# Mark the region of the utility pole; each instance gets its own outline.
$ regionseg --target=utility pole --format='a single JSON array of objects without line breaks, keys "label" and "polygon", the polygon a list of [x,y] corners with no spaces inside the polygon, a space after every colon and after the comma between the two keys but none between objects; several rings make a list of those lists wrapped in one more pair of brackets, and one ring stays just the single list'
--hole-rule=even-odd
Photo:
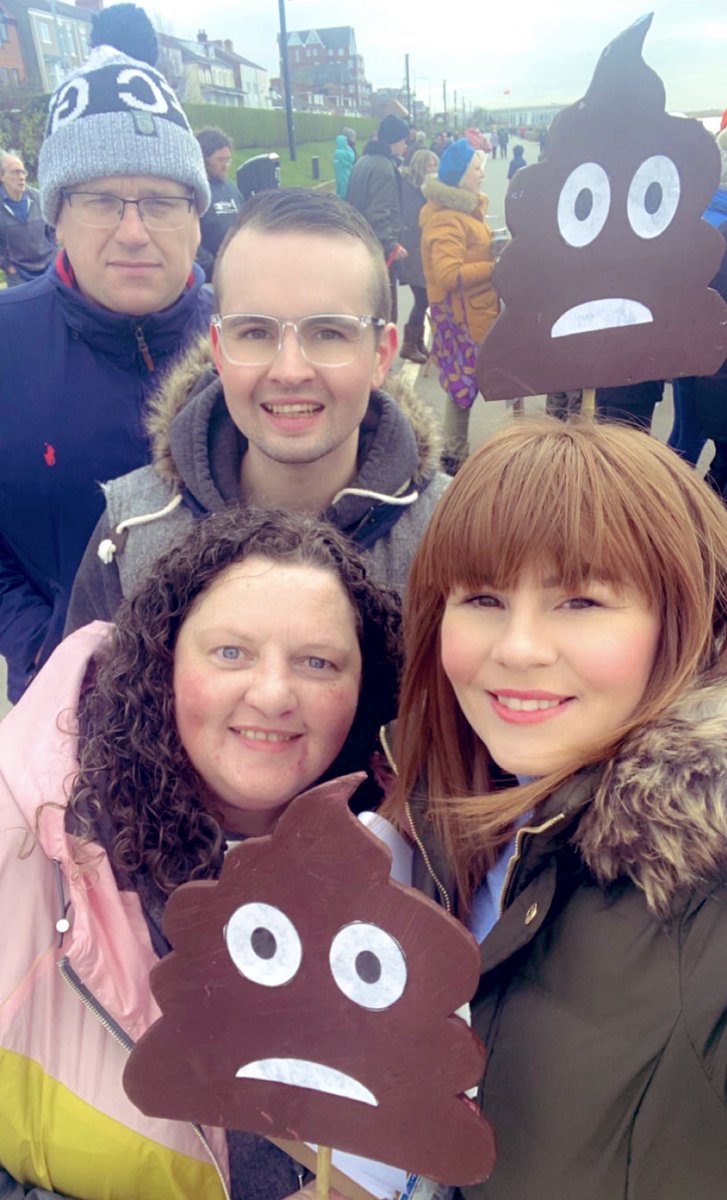
[{"label": "utility pole", "polygon": [[453,93],[453,116],[454,132],[457,132],[458,113],[457,96],[457,90],[455,89]]},{"label": "utility pole", "polygon": [[405,74],[406,84],[407,106],[407,111],[410,123],[412,122],[412,114],[411,97],[410,82],[409,59],[409,55],[408,52],[405,56]]},{"label": "utility pole", "polygon": [[447,125],[447,85],[446,80],[443,80],[443,102],[444,118],[445,130]]},{"label": "utility pole", "polygon": [[295,135],[287,47],[287,33],[285,13],[285,0],[279,0],[280,44],[280,53],[282,69],[282,75],[289,150],[291,161],[295,162],[297,157],[296,152]]}]

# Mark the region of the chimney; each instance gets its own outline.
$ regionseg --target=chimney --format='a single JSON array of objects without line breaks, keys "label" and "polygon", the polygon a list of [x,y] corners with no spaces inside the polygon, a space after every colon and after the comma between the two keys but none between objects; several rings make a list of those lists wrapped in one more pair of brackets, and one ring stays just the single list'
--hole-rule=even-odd
[{"label": "chimney", "polygon": [[224,48],[232,53],[233,50],[233,43],[231,39],[224,39]]}]

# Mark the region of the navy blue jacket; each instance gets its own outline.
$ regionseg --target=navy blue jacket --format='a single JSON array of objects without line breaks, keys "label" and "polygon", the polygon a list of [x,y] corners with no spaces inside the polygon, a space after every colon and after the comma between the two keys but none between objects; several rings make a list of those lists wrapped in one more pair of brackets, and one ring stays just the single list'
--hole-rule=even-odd
[{"label": "navy blue jacket", "polygon": [[8,696],[15,702],[60,639],[73,580],[88,540],[105,506],[99,483],[124,474],[150,461],[151,453],[143,422],[146,397],[158,384],[165,368],[208,323],[213,299],[196,264],[193,283],[174,305],[159,313],[137,318],[112,312],[89,301],[63,279],[55,265],[40,279],[0,294],[0,598],[0,652],[8,663]]}]

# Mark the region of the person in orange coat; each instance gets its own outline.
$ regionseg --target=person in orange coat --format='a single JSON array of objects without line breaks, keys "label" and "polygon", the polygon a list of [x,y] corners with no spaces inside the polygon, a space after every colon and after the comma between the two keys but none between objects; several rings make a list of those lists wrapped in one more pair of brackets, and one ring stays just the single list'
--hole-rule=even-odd
[{"label": "person in orange coat", "polygon": [[463,138],[453,143],[442,156],[437,174],[426,178],[422,190],[427,201],[419,217],[422,233],[422,259],[433,326],[432,355],[439,368],[440,383],[449,396],[444,423],[447,444],[443,464],[453,475],[469,453],[468,440],[469,413],[478,390],[475,378],[476,350],[499,314],[499,298],[491,282],[495,259],[491,231],[485,216],[489,201],[481,190],[486,155],[481,151],[475,151],[467,139]]}]

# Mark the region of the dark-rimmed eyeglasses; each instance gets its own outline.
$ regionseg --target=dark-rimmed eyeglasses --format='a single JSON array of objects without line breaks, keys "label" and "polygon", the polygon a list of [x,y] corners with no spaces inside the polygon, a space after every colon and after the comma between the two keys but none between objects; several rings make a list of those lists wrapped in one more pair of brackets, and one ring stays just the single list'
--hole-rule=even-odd
[{"label": "dark-rimmed eyeglasses", "polygon": [[113,229],[121,223],[126,207],[131,205],[136,207],[140,218],[147,228],[159,232],[168,232],[180,229],[186,224],[194,202],[194,197],[164,196],[151,196],[138,199],[129,199],[106,193],[61,189],[61,194],[68,204],[75,220],[84,225],[93,228]]},{"label": "dark-rimmed eyeglasses", "polygon": [[281,350],[286,329],[290,328],[294,331],[302,354],[311,365],[331,367],[347,365],[358,356],[366,328],[381,329],[387,324],[382,318],[339,314],[321,314],[306,316],[298,321],[286,320],[259,314],[238,313],[222,316],[216,313],[212,318],[212,323],[218,331],[223,354],[230,363],[242,366],[264,366],[272,363]]}]

